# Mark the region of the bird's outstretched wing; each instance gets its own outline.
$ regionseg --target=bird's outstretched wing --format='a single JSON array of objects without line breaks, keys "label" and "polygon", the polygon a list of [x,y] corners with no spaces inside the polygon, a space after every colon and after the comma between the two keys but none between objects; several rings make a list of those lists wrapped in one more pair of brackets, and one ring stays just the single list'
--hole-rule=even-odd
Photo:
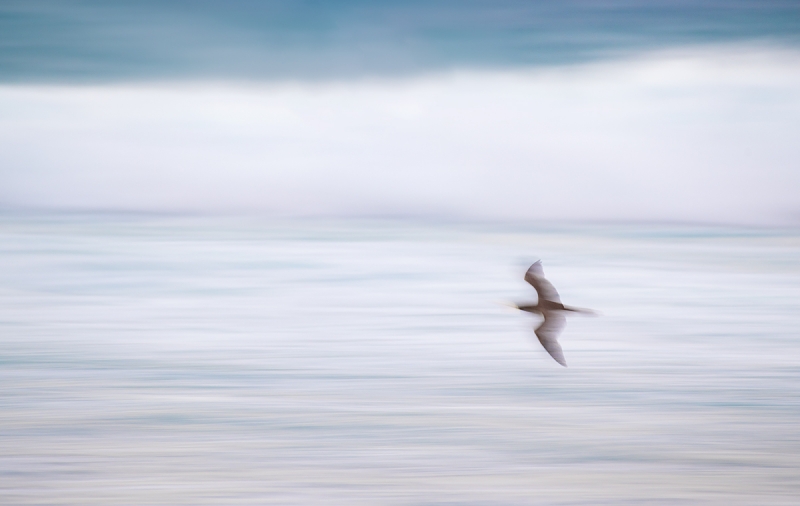
[{"label": "bird's outstretched wing", "polygon": [[565,323],[566,318],[559,311],[547,311],[543,312],[544,320],[542,324],[535,329],[535,333],[541,343],[545,349],[557,362],[563,366],[567,366],[562,349],[557,339],[559,334]]},{"label": "bird's outstretched wing", "polygon": [[552,284],[546,279],[545,279],[541,261],[538,261],[529,267],[524,278],[528,283],[532,285],[537,292],[541,304],[541,299],[561,303],[560,298],[558,293]]}]

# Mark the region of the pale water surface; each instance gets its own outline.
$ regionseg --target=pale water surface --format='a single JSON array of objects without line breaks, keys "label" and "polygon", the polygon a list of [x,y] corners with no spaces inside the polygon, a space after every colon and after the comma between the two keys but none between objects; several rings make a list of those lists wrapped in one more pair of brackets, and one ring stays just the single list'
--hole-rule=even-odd
[{"label": "pale water surface", "polygon": [[[726,228],[466,225],[383,222],[277,222],[250,218],[4,215],[0,227],[0,503],[20,505],[192,505],[308,504],[759,505],[798,504],[800,483],[800,233]],[[561,339],[570,368],[562,368],[543,351],[531,333],[535,318],[496,303],[535,297],[521,277],[529,261],[539,258],[567,304],[595,308],[601,317],[571,317]]]}]

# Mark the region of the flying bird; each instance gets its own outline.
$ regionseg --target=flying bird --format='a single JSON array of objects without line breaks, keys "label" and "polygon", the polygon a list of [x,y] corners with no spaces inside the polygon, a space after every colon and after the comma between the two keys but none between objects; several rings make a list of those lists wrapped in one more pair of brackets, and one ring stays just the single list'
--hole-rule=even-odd
[{"label": "flying bird", "polygon": [[566,306],[561,303],[559,295],[554,286],[545,278],[541,261],[538,261],[531,265],[525,274],[524,278],[536,291],[538,295],[538,300],[536,304],[515,305],[516,308],[527,312],[543,315],[543,322],[535,330],[535,334],[547,352],[560,364],[565,367],[567,366],[562,349],[557,339],[566,321],[564,314],[565,311],[594,314],[594,311]]}]

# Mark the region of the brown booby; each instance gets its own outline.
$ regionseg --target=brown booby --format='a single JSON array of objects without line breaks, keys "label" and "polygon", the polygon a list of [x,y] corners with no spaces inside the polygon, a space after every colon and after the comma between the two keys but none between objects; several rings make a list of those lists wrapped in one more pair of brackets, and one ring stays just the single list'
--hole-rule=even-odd
[{"label": "brown booby", "polygon": [[516,305],[515,308],[528,312],[543,315],[543,322],[535,330],[535,334],[547,352],[560,364],[565,367],[567,366],[562,349],[557,339],[566,321],[564,311],[594,314],[591,310],[570,307],[562,304],[558,293],[552,284],[545,278],[541,261],[537,261],[529,267],[525,274],[524,278],[536,291],[538,295],[538,300],[536,304]]}]

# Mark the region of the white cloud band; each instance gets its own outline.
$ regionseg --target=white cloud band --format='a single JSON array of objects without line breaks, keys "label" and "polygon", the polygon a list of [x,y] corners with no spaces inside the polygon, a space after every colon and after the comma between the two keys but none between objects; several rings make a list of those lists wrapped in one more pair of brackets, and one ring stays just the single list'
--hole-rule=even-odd
[{"label": "white cloud band", "polygon": [[0,88],[0,203],[7,207],[268,212],[283,215],[436,215],[477,219],[678,220],[776,224],[800,222],[800,52],[739,46],[653,54],[636,60],[530,71],[462,72],[392,80],[265,84],[197,83],[64,87],[7,86]]}]

